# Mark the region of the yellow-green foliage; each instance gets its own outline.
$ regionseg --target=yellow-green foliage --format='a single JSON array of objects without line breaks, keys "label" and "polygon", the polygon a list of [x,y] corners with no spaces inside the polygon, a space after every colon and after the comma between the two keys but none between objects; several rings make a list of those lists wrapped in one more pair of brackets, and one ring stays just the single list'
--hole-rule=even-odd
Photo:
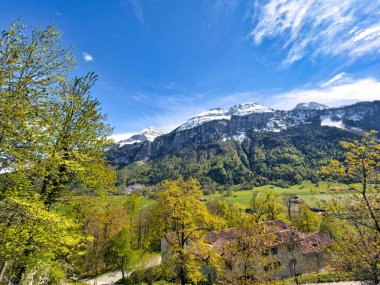
[{"label": "yellow-green foliage", "polygon": [[75,66],[75,60],[71,52],[60,45],[60,32],[51,26],[44,30],[36,29],[30,34],[25,27],[15,23],[0,35],[0,158],[0,262],[8,260],[7,275],[18,284],[28,284],[59,283],[71,269],[68,262],[85,249],[84,242],[88,239],[75,212],[71,211],[70,204],[72,197],[79,194],[102,195],[114,189],[115,175],[112,169],[105,163],[104,152],[110,144],[109,136],[113,129],[104,121],[105,117],[100,111],[98,100],[91,97],[90,90],[98,78],[92,73],[71,80],[69,73]]},{"label": "yellow-green foliage", "polygon": [[287,221],[286,212],[284,205],[280,201],[279,197],[280,197],[279,193],[276,193],[272,191],[268,191],[267,195],[263,198],[259,197],[258,192],[253,192],[253,194],[250,203],[250,207],[253,211],[253,214],[257,222],[261,221],[274,220],[278,220]]},{"label": "yellow-green foliage", "polygon": [[336,237],[336,241],[330,249],[331,253],[330,263],[337,269],[341,271],[351,271],[355,273],[358,278],[368,280],[376,284],[380,283],[380,220],[379,203],[380,195],[379,182],[380,160],[380,144],[375,138],[375,132],[365,134],[361,140],[356,140],[352,142],[342,143],[345,150],[345,162],[332,161],[328,166],[324,167],[321,171],[326,177],[339,178],[349,183],[356,182],[361,182],[356,184],[350,184],[350,191],[344,195],[334,195],[334,199],[324,205],[330,215],[335,218],[339,230],[335,232]]},{"label": "yellow-green foliage", "polygon": [[256,283],[267,279],[275,272],[282,268],[276,265],[278,260],[275,256],[263,254],[263,250],[268,249],[276,243],[276,237],[270,230],[264,223],[258,223],[253,215],[240,213],[236,219],[235,228],[232,229],[233,233],[233,240],[223,240],[223,251],[222,255],[223,259],[223,266],[220,275],[218,279],[229,284],[252,284],[254,279]]},{"label": "yellow-green foliage", "polygon": [[161,185],[154,211],[154,218],[157,224],[157,237],[162,239],[167,246],[167,251],[164,253],[166,257],[164,261],[164,265],[170,275],[174,276],[181,281],[181,285],[187,282],[197,282],[203,279],[202,269],[204,265],[213,266],[217,269],[219,268],[218,258],[208,244],[203,240],[206,233],[221,226],[222,222],[216,217],[209,213],[205,205],[200,200],[202,193],[199,187],[199,183],[194,179],[185,180],[181,179],[164,181]]},{"label": "yellow-green foliage", "polygon": [[306,232],[310,232],[319,230],[320,228],[321,220],[321,216],[317,214],[310,210],[309,206],[305,203],[301,203],[298,207],[298,211],[297,212],[293,217],[293,222],[299,230]]}]

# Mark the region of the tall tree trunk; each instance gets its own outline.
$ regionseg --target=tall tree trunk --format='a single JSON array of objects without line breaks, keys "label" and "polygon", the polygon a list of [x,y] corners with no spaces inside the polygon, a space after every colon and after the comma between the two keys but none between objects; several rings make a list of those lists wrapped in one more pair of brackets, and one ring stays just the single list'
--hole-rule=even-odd
[{"label": "tall tree trunk", "polygon": [[124,257],[122,257],[122,266],[121,267],[122,277],[123,283],[125,279],[124,268]]},{"label": "tall tree trunk", "polygon": [[4,275],[7,265],[7,261],[4,261],[0,271],[0,281],[2,281]]}]

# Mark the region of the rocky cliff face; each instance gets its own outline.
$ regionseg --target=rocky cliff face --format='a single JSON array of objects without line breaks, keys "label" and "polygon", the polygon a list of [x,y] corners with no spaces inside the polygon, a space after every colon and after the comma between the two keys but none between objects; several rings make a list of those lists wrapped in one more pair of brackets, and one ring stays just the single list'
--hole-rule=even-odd
[{"label": "rocky cliff face", "polygon": [[253,103],[235,105],[228,110],[214,109],[202,113],[190,119],[184,124],[167,134],[159,135],[152,142],[148,139],[132,143],[115,145],[109,152],[109,159],[113,165],[123,166],[135,161],[144,161],[173,152],[189,145],[200,147],[205,144],[221,140],[235,140],[242,142],[247,139],[247,134],[253,134],[259,132],[281,132],[289,128],[302,125],[313,126],[322,126],[339,128],[351,132],[361,132],[373,129],[380,130],[380,101],[363,102],[352,105],[335,108],[328,108],[323,105],[315,103],[305,104],[289,111],[275,110]]}]

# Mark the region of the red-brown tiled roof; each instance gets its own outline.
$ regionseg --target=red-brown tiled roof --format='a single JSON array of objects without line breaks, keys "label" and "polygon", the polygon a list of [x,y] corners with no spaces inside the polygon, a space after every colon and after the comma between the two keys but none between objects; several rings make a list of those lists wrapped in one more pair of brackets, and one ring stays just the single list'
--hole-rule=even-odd
[{"label": "red-brown tiled roof", "polygon": [[301,232],[290,230],[283,230],[275,233],[277,235],[278,245],[282,245],[291,244],[297,243],[301,241],[303,237]]},{"label": "red-brown tiled roof", "polygon": [[330,237],[320,232],[313,232],[315,233],[305,234],[304,237],[301,242],[303,253],[304,254],[306,255],[313,254],[320,252],[326,247],[330,245],[332,241]]}]

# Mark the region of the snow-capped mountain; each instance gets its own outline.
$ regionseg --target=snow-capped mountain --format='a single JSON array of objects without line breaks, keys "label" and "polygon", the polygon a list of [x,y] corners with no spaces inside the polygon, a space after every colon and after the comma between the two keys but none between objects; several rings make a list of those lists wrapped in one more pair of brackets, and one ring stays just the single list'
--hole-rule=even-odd
[{"label": "snow-capped mountain", "polygon": [[230,120],[232,116],[245,116],[250,114],[257,113],[273,112],[274,110],[270,108],[260,105],[256,103],[245,103],[241,104],[235,105],[228,109],[214,108],[207,111],[201,113],[191,118],[185,123],[178,128],[178,130],[182,130],[191,129],[199,126],[205,123],[218,120]]},{"label": "snow-capped mountain", "polygon": [[153,142],[155,138],[164,134],[166,133],[162,131],[153,127],[149,127],[145,129],[144,129],[139,133],[132,136],[126,139],[122,140],[118,142],[119,146],[129,145],[132,144],[144,142],[144,141],[148,141]]},{"label": "snow-capped mountain", "polygon": [[159,157],[166,154],[179,152],[182,148],[190,146],[197,149],[209,144],[231,140],[241,144],[261,133],[281,135],[283,133],[292,133],[291,129],[302,127],[311,131],[326,132],[324,128],[331,127],[337,128],[345,132],[352,132],[357,133],[374,129],[380,131],[380,101],[363,102],[337,108],[329,108],[321,104],[313,102],[301,105],[289,111],[275,110],[253,103],[240,104],[227,109],[216,108],[196,115],[174,130],[166,134],[154,128],[148,128],[141,133],[121,142],[110,151],[109,158],[112,163],[118,165],[125,165],[135,161],[146,160]]},{"label": "snow-capped mountain", "polygon": [[301,103],[297,104],[295,108],[293,109],[304,110],[321,110],[328,109],[329,107],[323,104],[322,104],[315,102],[311,102],[307,103]]}]

